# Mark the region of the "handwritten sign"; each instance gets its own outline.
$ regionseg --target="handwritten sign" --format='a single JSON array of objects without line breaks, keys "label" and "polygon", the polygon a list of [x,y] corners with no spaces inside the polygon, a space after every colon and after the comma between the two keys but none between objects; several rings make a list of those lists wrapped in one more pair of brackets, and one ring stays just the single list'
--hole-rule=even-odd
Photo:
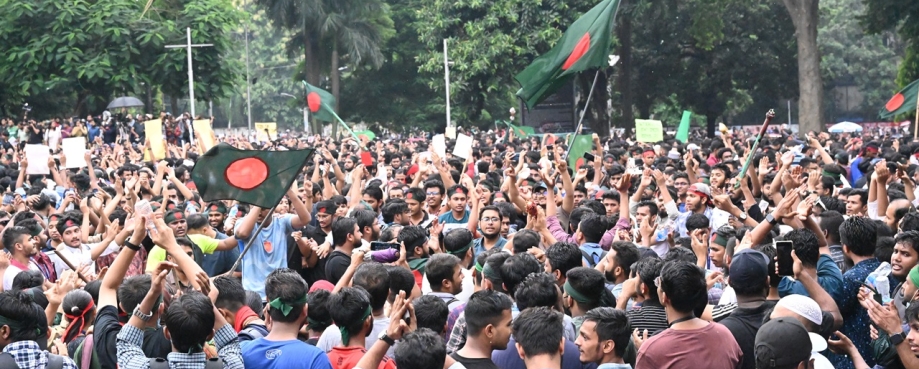
[{"label": "handwritten sign", "polygon": [[473,142],[473,138],[464,134],[460,133],[457,137],[456,142],[454,148],[453,155],[464,159],[468,159],[468,156],[471,152]]},{"label": "handwritten sign", "polygon": [[658,120],[647,120],[635,119],[636,133],[636,140],[645,143],[654,143],[663,141],[663,135],[662,122]]},{"label": "handwritten sign", "polygon": [[144,128],[146,139],[149,140],[153,157],[151,159],[149,150],[144,152],[144,161],[149,161],[165,159],[166,157],[166,142],[163,133],[162,121],[159,118],[154,120],[149,120],[144,123]]}]

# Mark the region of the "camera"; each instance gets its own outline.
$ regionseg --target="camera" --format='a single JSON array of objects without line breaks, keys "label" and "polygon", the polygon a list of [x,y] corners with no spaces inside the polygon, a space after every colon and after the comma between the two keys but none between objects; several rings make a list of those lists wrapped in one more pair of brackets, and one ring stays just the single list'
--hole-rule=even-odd
[{"label": "camera", "polygon": [[33,109],[32,108],[28,103],[26,103],[22,106],[22,110],[25,112],[29,112]]}]

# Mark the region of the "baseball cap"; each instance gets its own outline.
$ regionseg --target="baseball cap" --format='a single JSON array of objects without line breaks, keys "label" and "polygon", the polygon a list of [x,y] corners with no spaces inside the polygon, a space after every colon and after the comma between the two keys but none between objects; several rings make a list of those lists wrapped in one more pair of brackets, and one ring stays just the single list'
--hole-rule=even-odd
[{"label": "baseball cap", "polygon": [[690,192],[694,192],[699,195],[704,196],[710,201],[712,197],[711,194],[711,190],[709,186],[703,183],[694,183],[686,190]]},{"label": "baseball cap", "polygon": [[793,318],[784,317],[771,320],[761,326],[756,335],[754,349],[756,368],[761,369],[790,367],[809,359],[811,355],[812,345],[808,332],[800,322]]},{"label": "baseball cap", "polygon": [[768,268],[769,260],[768,256],[761,252],[751,249],[744,249],[734,254],[731,260],[730,269],[730,284],[733,286],[765,286],[768,279]]}]

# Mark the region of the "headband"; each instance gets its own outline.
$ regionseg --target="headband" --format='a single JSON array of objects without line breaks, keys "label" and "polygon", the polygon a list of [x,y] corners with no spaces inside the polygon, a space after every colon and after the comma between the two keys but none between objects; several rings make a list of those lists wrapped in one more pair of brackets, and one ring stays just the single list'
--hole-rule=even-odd
[{"label": "headband", "polygon": [[[340,325],[339,328],[341,335],[341,342],[347,346],[349,341],[350,336],[346,325]],[[359,321],[362,322],[366,320],[370,316],[372,311],[369,303],[363,315]]]},{"label": "headband", "polygon": [[576,301],[580,303],[588,303],[593,301],[585,295],[578,291],[572,287],[569,281],[566,281],[563,287],[564,291],[572,298]]},{"label": "headband", "polygon": [[822,175],[824,176],[831,177],[835,179],[839,179],[840,175],[841,174],[828,172],[826,170],[822,170]]},{"label": "headband", "polygon": [[62,337],[68,337],[73,328],[77,326],[74,323],[79,319],[80,321],[79,331],[82,332],[85,327],[86,323],[85,316],[89,311],[95,307],[93,300],[90,299],[89,304],[77,315],[70,314],[65,311],[64,315],[70,322],[64,332]]},{"label": "headband", "polygon": [[465,246],[459,249],[452,251],[448,251],[448,253],[457,256],[464,255],[473,245],[475,241],[474,240],[470,242]]},{"label": "headband", "polygon": [[908,275],[908,279],[912,282],[914,286],[919,286],[919,266],[916,266],[911,269]]},{"label": "headband", "polygon": [[714,238],[713,236],[712,242],[721,246],[726,247],[728,240],[724,237],[720,235],[717,233],[715,233]]},{"label": "headband", "polygon": [[474,267],[477,272],[482,273],[484,268],[483,265],[477,262],[476,262],[474,266]]},{"label": "headband", "polygon": [[482,272],[484,277],[491,281],[498,281],[502,280],[500,275],[491,266],[490,264],[486,263],[483,266],[483,270]]},{"label": "headband", "polygon": [[33,324],[30,324],[30,322],[23,320],[16,320],[10,319],[4,316],[0,315],[0,326],[6,325],[13,329],[24,330],[31,329],[33,326],[39,336],[44,335],[40,326],[34,324],[36,322],[32,322]]},{"label": "headband", "polygon": [[295,306],[293,305],[302,305],[307,303],[307,298],[304,294],[300,299],[290,302],[291,303],[286,303],[279,297],[271,301],[269,304],[272,308],[278,309],[285,317],[292,311]]},{"label": "headband", "polygon": [[869,146],[865,148],[866,153],[867,152],[878,152],[878,148],[870,146]]}]

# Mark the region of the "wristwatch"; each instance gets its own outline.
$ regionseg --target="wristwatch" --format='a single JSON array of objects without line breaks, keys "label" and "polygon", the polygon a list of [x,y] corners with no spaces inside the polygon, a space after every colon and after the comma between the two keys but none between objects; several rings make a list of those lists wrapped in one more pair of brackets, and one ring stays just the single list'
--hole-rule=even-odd
[{"label": "wristwatch", "polygon": [[766,215],[765,220],[766,221],[772,226],[774,226],[778,224],[778,222],[773,215],[772,213]]},{"label": "wristwatch", "polygon": [[736,218],[742,222],[746,221],[748,217],[747,213],[745,211],[741,210]]},{"label": "wristwatch", "polygon": [[903,342],[904,342],[906,334],[905,332],[901,332],[901,333],[893,335],[890,335],[890,343],[894,346],[896,346]]},{"label": "wristwatch", "polygon": [[140,306],[138,304],[133,311],[132,315],[140,319],[145,322],[152,318],[153,315],[152,310],[150,314],[145,314],[140,310]]},{"label": "wristwatch", "polygon": [[395,344],[395,340],[388,336],[385,331],[379,335],[378,339],[383,341],[390,346],[394,346]]}]

